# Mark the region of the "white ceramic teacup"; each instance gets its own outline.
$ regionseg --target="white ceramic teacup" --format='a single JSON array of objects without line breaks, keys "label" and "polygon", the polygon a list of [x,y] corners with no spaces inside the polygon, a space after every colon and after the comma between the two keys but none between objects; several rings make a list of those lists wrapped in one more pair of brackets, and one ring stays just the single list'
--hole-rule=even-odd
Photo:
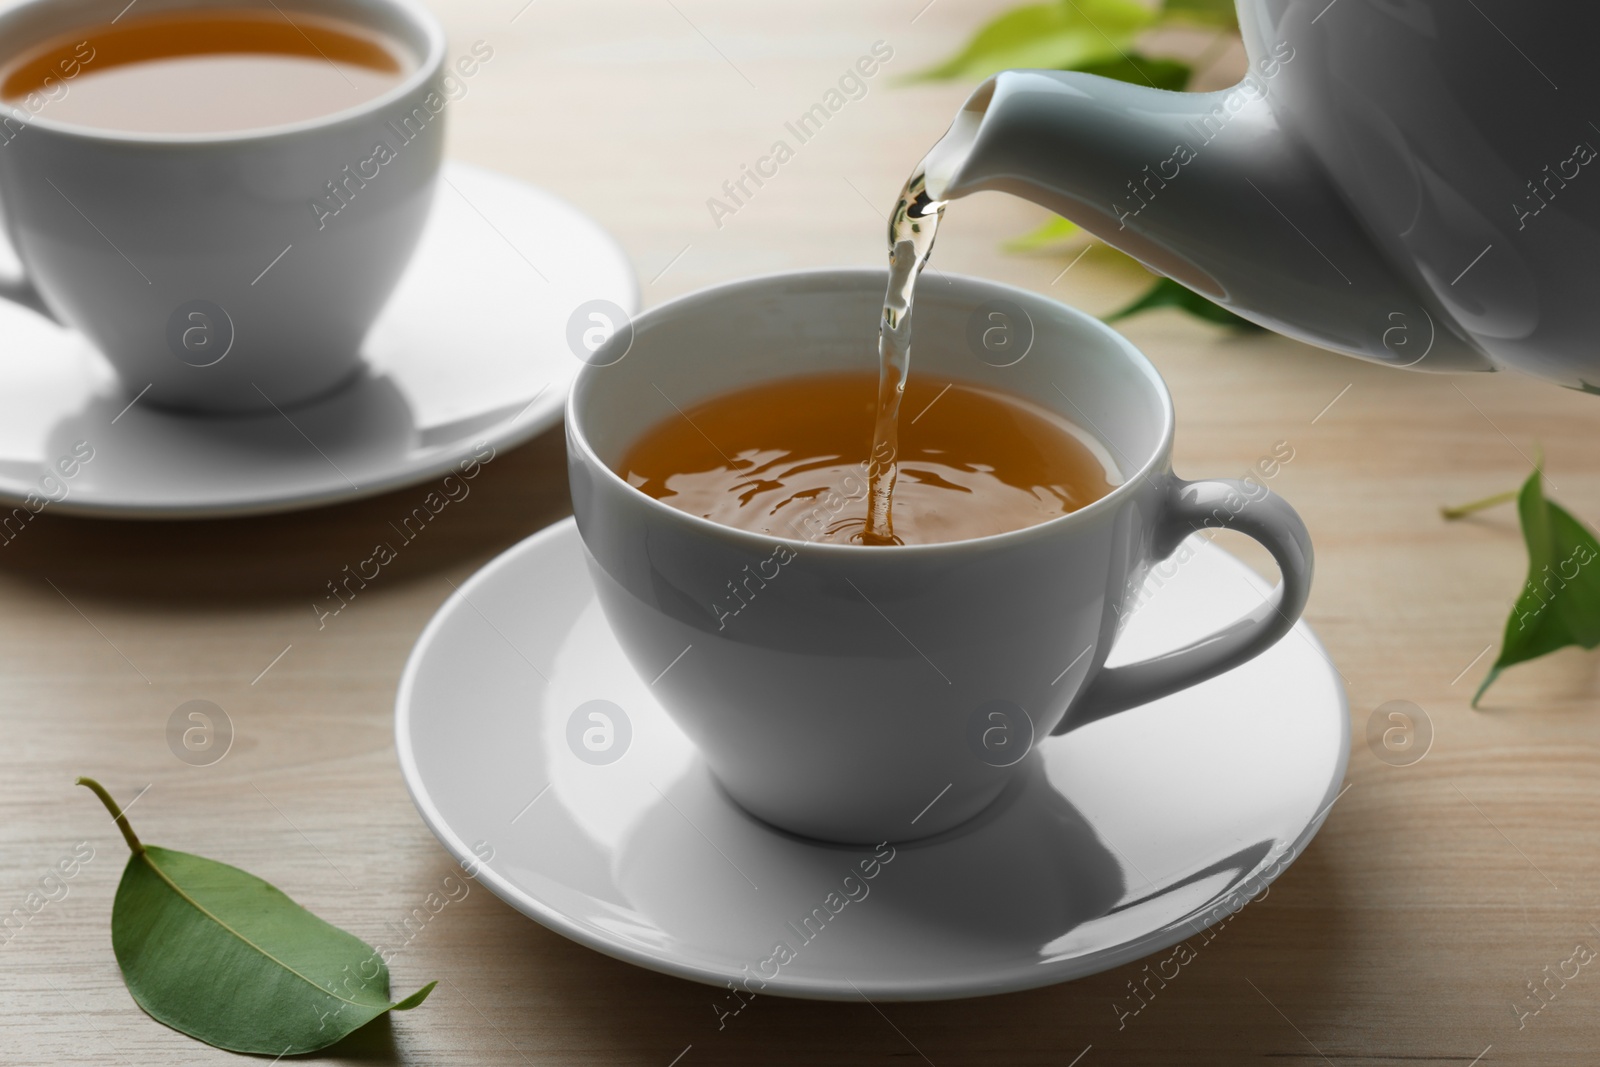
[{"label": "white ceramic teacup", "polygon": [[[0,105],[0,208],[26,277],[0,280],[0,295],[31,306],[82,332],[108,357],[126,388],[152,404],[206,411],[270,410],[311,399],[356,376],[363,338],[401,276],[428,215],[443,147],[445,37],[437,22],[413,0],[281,0],[283,13],[333,16],[377,31],[410,53],[411,71],[398,86],[366,103],[289,125],[222,133],[178,134],[132,132],[76,126],[51,118],[50,102],[93,66],[92,43],[38,99]],[[126,0],[25,0],[0,6],[0,61],[72,29],[110,23],[126,6]],[[141,0],[137,13],[243,6],[233,0]]]},{"label": "white ceramic teacup", "polygon": [[[1286,633],[1303,610],[1313,572],[1310,539],[1296,512],[1262,485],[1230,480],[1182,481],[1169,468],[1174,421],[1170,397],[1155,369],[1130,343],[1096,319],[1035,294],[976,279],[930,274],[918,289],[912,374],[936,381],[964,380],[1021,394],[1097,434],[1123,478],[1114,492],[1074,513],[1013,532],[945,544],[872,547],[760,536],[680,511],[631,487],[612,467],[644,429],[700,402],[746,385],[814,372],[871,368],[886,274],[871,270],[831,270],[769,276],[704,290],[646,312],[599,350],[575,381],[567,416],[569,470],[575,512],[603,609],[633,665],[700,750],[727,792],[753,815],[800,835],[847,842],[905,840],[939,833],[975,815],[999,794],[1035,741],[1192,685],[1260,654]],[[1133,665],[1105,668],[1123,613],[1147,570],[1198,528],[1236,528],[1264,544],[1276,559],[1283,580],[1258,610],[1193,645]],[[728,613],[730,590],[743,606]]]}]

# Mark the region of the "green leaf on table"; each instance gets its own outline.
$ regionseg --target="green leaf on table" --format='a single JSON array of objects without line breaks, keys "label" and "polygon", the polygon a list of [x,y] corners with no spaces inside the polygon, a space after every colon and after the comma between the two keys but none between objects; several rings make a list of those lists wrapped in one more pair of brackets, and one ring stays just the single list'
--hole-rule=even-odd
[{"label": "green leaf on table", "polygon": [[1111,323],[1154,309],[1171,307],[1210,322],[1242,331],[1259,331],[1263,328],[1214,303],[1171,279],[1162,277],[1144,294],[1126,306],[1104,317],[1104,322]]},{"label": "green leaf on table", "polygon": [[1162,12],[1164,21],[1182,21],[1233,29],[1238,28],[1237,13],[1234,0],[1166,0]]},{"label": "green leaf on table", "polygon": [[379,952],[359,939],[313,915],[270,884],[235,867],[187,853],[142,844],[109,793],[94,779],[79,778],[77,783],[92,789],[111,813],[132,851],[112,904],[112,944],[127,987],[138,1005],[157,1021],[208,1044],[231,1051],[277,1057],[322,1050],[386,1012],[417,1007],[434,988],[431,982],[402,1001],[390,1002],[388,969]]},{"label": "green leaf on table", "polygon": [[1006,12],[983,27],[960,53],[941,64],[913,76],[922,79],[982,79],[1002,70],[1018,68],[1075,69],[1084,64],[1110,62],[1127,50],[1136,35],[1156,22],[1156,13],[1133,0],[1059,0],[1055,2],[1028,5]]},{"label": "green leaf on table", "polygon": [[[1600,544],[1583,523],[1543,494],[1541,471],[1536,468],[1515,496],[1529,559],[1528,577],[1506,623],[1500,654],[1471,700],[1474,707],[1504,668],[1574,645],[1590,650],[1600,646],[1600,567],[1588,566],[1600,558]],[[1504,494],[1467,507],[1446,510],[1447,517],[1459,517],[1504,499]]]}]

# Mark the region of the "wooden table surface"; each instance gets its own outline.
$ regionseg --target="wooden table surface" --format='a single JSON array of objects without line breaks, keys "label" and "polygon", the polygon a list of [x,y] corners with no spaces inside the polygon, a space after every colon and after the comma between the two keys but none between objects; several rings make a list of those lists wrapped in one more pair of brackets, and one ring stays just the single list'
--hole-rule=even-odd
[{"label": "wooden table surface", "polygon": [[[1355,726],[1348,789],[1304,856],[1122,1030],[1112,1008],[1139,964],[1049,989],[961,1002],[869,1006],[766,999],[719,1032],[708,988],[631,967],[574,944],[522,917],[479,887],[440,914],[391,964],[396,990],[440,979],[431,1001],[336,1048],[332,1062],[535,1064],[898,1063],[968,1064],[1593,1063],[1600,976],[1587,967],[1520,1023],[1514,1007],[1581,944],[1600,947],[1600,773],[1596,657],[1571,650],[1509,671],[1477,711],[1467,705],[1522,580],[1526,557],[1509,507],[1449,525],[1436,508],[1517,486],[1542,445],[1555,496],[1581,515],[1600,516],[1600,403],[1509,374],[1452,378],[1388,371],[1271,337],[1240,337],[1163,311],[1124,324],[1168,379],[1178,408],[1178,473],[1237,475],[1283,440],[1295,451],[1273,486],[1302,512],[1314,535],[1319,567],[1308,615],[1346,679]],[[133,812],[143,838],[231,862],[270,880],[323,917],[374,941],[454,869],[408,801],[391,742],[394,687],[416,635],[456,584],[501,550],[569,513],[561,435],[555,430],[503,455],[347,610],[320,631],[311,604],[423,489],[287,516],[193,523],[92,522],[47,512],[0,552],[0,912],[20,907],[45,870],[86,840],[95,859],[0,950],[0,1063],[221,1063],[232,1058],[151,1022],[129,999],[111,951],[107,919],[125,851],[103,809],[71,779],[93,773],[126,800],[150,785]],[[433,0],[457,54],[482,39],[494,54],[451,112],[451,155],[541,184],[593,212],[627,247],[649,305],[706,284],[782,268],[881,262],[882,215],[911,164],[944,128],[969,86],[896,80],[950,53],[998,4],[973,0],[776,3],[687,0]],[[1148,282],[1111,252],[1017,255],[998,246],[1044,217],[1034,206],[988,194],[952,207],[935,266],[1021,284],[1103,314]],[[733,216],[714,221],[705,203],[880,39],[894,57],[855,100]],[[192,698],[220,704],[238,732],[229,755],[205,769],[178,761],[164,739],[172,710]],[[1437,734],[1427,758],[1407,768],[1381,763],[1364,741],[1368,716],[1391,699],[1420,704]]]}]

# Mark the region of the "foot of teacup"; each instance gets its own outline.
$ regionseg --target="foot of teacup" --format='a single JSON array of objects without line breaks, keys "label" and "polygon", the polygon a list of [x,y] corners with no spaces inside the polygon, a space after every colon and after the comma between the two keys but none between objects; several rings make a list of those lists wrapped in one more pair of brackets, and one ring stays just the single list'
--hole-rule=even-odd
[{"label": "foot of teacup", "polygon": [[710,777],[731,801],[752,817],[776,829],[795,836],[831,844],[873,846],[885,843],[899,844],[934,837],[970,821],[989,809],[1004,793],[1014,779],[1003,777],[977,791],[956,796],[954,788],[928,790],[928,796],[906,796],[906,803],[891,810],[870,810],[842,799],[832,803],[814,798],[789,801],[740,795],[713,771]]},{"label": "foot of teacup", "polygon": [[141,394],[141,386],[124,383],[124,389],[130,400],[137,397],[140,404],[164,410],[173,414],[195,416],[239,416],[288,411],[324,400],[350,388],[366,374],[368,364],[358,357],[335,377],[310,383],[233,382],[224,387],[209,387],[199,391],[182,383],[153,382]]}]

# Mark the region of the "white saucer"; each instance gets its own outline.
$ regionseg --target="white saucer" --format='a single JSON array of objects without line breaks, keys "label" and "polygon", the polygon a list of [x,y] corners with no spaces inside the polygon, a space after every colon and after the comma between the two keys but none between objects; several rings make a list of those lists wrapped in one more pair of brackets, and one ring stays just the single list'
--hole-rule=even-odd
[{"label": "white saucer", "polygon": [[[1188,939],[1259,891],[1305,847],[1336,798],[1349,754],[1349,718],[1340,680],[1304,623],[1260,658],[1207,684],[1039,744],[1022,779],[976,820],[936,838],[901,846],[863,882],[859,865],[873,850],[796,839],[748,816],[728,800],[621,653],[595,599],[575,525],[569,519],[516,545],[478,572],[433,617],[409,659],[397,697],[397,745],[402,770],[417,808],[449,851],[492,890],[518,910],[574,940],[641,966],[717,985],[777,971],[759,992],[827,999],[939,999],[1005,992],[1092,974]],[[1195,555],[1132,616],[1112,662],[1147,656],[1202,635],[1260,603],[1261,580],[1223,550],[1200,542]],[[588,717],[596,699],[613,702],[611,750],[605,750],[604,723]],[[806,944],[796,931],[815,908],[828,919]],[[769,963],[780,940],[794,952],[786,963]]]},{"label": "white saucer", "polygon": [[[587,300],[607,299],[630,314],[637,309],[638,287],[624,253],[596,223],[566,203],[532,186],[479,168],[447,163],[429,222],[415,257],[363,348],[369,367],[365,377],[323,400],[279,414],[211,417],[171,414],[137,401],[119,384],[105,360],[80,336],[15,305],[0,302],[0,498],[7,508],[29,496],[52,498],[51,510],[118,517],[182,518],[282,511],[370,495],[443,475],[483,443],[498,449],[521,442],[559,421],[570,381],[582,364],[566,341],[569,316]],[[77,441],[88,441],[94,457],[66,481],[40,481]]]}]

